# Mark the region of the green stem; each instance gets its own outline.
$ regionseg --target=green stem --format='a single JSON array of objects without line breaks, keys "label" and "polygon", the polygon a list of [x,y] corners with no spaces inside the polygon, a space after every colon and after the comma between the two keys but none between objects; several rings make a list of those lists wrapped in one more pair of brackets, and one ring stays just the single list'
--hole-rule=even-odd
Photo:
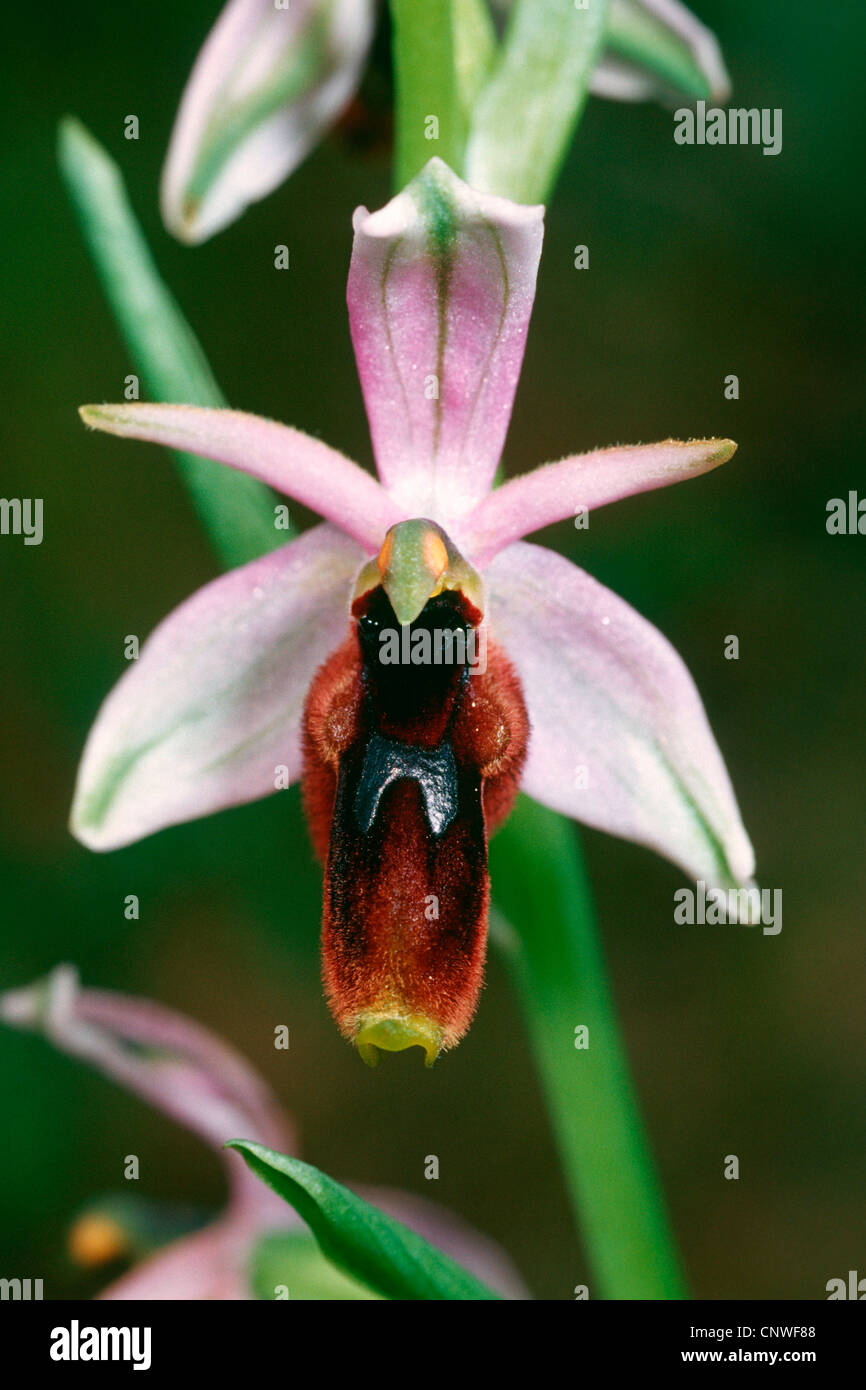
[{"label": "green stem", "polygon": [[[61,170],[77,212],[86,241],[117,324],[133,360],[151,394],[160,401],[224,407],[226,403],[198,341],[161,278],[129,202],[119,168],[79,121],[68,117],[60,123],[58,152]],[[190,454],[175,454],[181,475],[216,553],[224,568],[242,564],[289,540],[288,531],[274,529],[274,499],[269,489],[253,478]]]},{"label": "green stem", "polygon": [[[677,1299],[687,1296],[658,1181],[639,1114],[592,909],[589,888],[573,829],[560,817],[521,797],[512,815],[491,843],[491,874],[498,906],[508,923],[520,923],[519,932],[506,925],[502,944],[516,985],[542,1079],[578,1226],[584,1237],[593,1277],[589,1295],[612,1299]],[[577,1047],[579,1027],[587,1028],[588,1047]]]},{"label": "green stem", "polygon": [[466,130],[466,119],[460,96],[453,7],[468,0],[390,0],[393,29],[393,56],[396,92],[395,105],[395,188],[402,189],[433,156],[439,156],[457,172],[462,169]]}]

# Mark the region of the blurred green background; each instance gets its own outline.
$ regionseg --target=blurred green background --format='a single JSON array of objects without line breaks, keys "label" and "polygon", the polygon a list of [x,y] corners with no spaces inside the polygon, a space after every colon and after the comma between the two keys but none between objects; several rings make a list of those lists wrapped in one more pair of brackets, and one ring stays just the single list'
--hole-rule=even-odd
[{"label": "blurred green background", "polygon": [[[826,500],[866,486],[856,443],[861,378],[862,180],[854,174],[866,16],[854,7],[702,0],[697,9],[720,36],[734,81],[733,104],[783,108],[784,151],[773,159],[754,147],[676,147],[670,112],[591,100],[550,209],[537,303],[505,461],[509,472],[595,445],[717,433],[739,440],[735,460],[702,480],[601,511],[583,533],[564,525],[546,538],[628,599],[673,640],[697,679],[756,846],[760,883],[784,891],[783,933],[673,925],[672,896],[683,875],[646,851],[589,831],[583,836],[632,1066],[692,1286],[698,1298],[823,1298],[826,1280],[866,1266],[863,771],[865,538],[826,535]],[[306,1158],[341,1178],[403,1187],[442,1202],[502,1242],[537,1296],[566,1299],[590,1275],[569,1211],[525,1035],[502,967],[494,957],[477,1019],[463,1045],[426,1074],[413,1052],[367,1072],[333,1027],[318,986],[318,880],[294,790],[101,858],[77,846],[65,828],[76,763],[99,702],[123,668],[123,636],[147,633],[178,601],[218,572],[165,451],[86,434],[75,415],[79,402],[120,399],[128,363],[54,168],[55,121],[74,111],[120,161],[158,262],[202,341],[230,404],[292,422],[367,463],[372,458],[343,306],[352,208],[389,197],[389,154],[331,138],[282,189],[202,249],[185,250],[161,228],[156,184],[181,88],[217,5],[154,0],[143,10],[93,3],[11,10],[3,108],[3,495],[44,497],[44,544],[1,537],[3,712],[1,988],[25,982],[70,959],[89,984],[150,995],[214,1027],[260,1066],[298,1120]],[[193,1138],[39,1040],[0,1032],[0,1275],[45,1277],[47,1296],[88,1293],[99,1284],[69,1266],[63,1248],[68,1218],[94,1194],[123,1187],[123,1155],[141,1156],[141,1195],[219,1203],[223,1190],[219,1162]],[[291,271],[273,271],[273,246],[290,245]],[[274,1024],[291,1027],[290,1052],[272,1048]],[[740,1181],[723,1180],[724,1155],[740,1156]],[[440,1156],[439,1182],[424,1181],[424,1156]],[[575,244],[590,246],[590,270],[573,269]],[[740,661],[723,659],[725,635],[740,636]],[[128,113],[140,116],[139,142],[122,138]],[[740,400],[723,399],[726,374],[739,375]],[[141,899],[140,921],[123,918],[127,893]]]}]

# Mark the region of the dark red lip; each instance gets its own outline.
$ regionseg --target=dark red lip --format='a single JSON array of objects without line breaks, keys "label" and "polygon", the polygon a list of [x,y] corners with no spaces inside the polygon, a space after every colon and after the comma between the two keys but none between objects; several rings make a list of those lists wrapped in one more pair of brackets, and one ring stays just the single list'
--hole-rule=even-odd
[{"label": "dark red lip", "polygon": [[[379,658],[381,632],[399,626],[385,592],[378,586],[356,600],[349,637],[316,674],[306,705],[304,799],[314,845],[326,865],[322,925],[323,977],[329,1005],[342,1033],[356,1042],[365,1060],[375,1061],[378,1051],[423,1046],[428,1062],[459,1041],[472,1021],[483,979],[489,896],[486,838],[514,801],[525,756],[528,726],[520,685],[505,655],[488,643],[486,669],[474,671],[458,658],[436,664],[384,664]],[[412,627],[413,631],[448,624],[471,631],[481,616],[458,591],[432,597]]]}]

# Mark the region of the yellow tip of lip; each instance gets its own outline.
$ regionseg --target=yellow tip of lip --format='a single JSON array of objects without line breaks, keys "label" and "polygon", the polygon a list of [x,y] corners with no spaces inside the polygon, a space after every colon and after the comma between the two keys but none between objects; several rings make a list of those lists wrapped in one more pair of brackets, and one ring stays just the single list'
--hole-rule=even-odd
[{"label": "yellow tip of lip", "polygon": [[441,1048],[442,1034],[430,1021],[419,1016],[397,1017],[382,1015],[373,1015],[361,1020],[354,1040],[363,1061],[370,1067],[378,1065],[380,1051],[398,1052],[419,1045],[425,1052],[425,1067],[432,1067]]}]

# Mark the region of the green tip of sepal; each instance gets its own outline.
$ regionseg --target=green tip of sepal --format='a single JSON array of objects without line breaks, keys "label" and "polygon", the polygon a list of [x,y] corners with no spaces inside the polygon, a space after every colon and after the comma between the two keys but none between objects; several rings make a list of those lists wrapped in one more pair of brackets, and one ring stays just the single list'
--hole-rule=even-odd
[{"label": "green tip of sepal", "polygon": [[737,450],[737,443],[729,439],[720,439],[712,441],[716,447],[710,457],[712,462],[721,464],[727,462],[734,454]]}]

